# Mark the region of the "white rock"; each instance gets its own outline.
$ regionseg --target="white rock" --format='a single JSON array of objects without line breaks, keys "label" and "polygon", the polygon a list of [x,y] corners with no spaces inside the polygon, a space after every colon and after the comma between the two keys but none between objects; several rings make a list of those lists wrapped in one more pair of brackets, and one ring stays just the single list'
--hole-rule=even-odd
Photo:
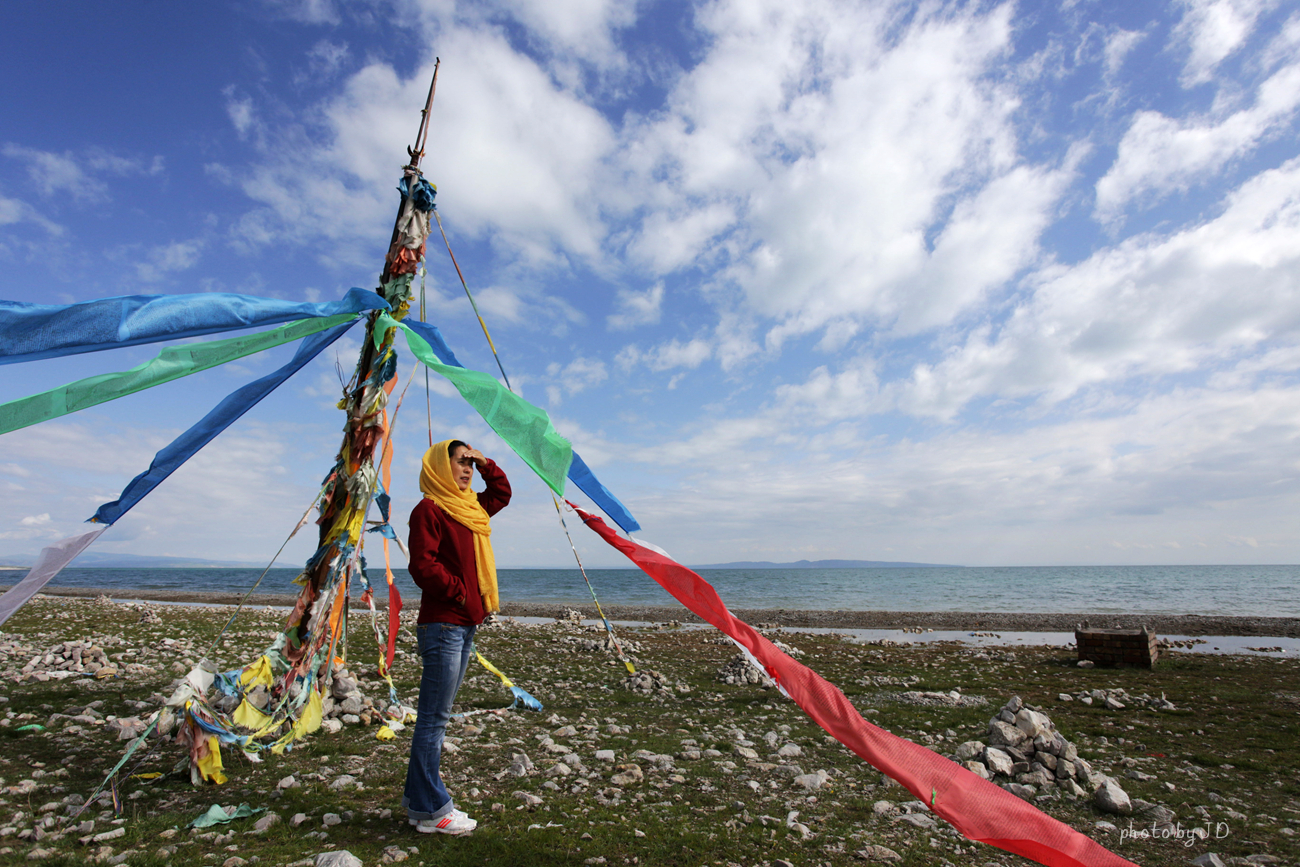
[{"label": "white rock", "polygon": [[1008,745],[1017,747],[1030,738],[1018,727],[1000,719],[992,722],[989,727],[988,743],[992,746]]},{"label": "white rock", "polygon": [[333,851],[320,853],[316,856],[315,867],[363,867],[363,862],[356,856],[346,850],[337,850]]},{"label": "white rock", "polygon": [[615,752],[609,748],[595,751],[595,759],[598,761],[610,762],[611,763],[616,760]]},{"label": "white rock", "polygon": [[1050,737],[1052,729],[1052,725],[1049,719],[1044,714],[1026,709],[1021,709],[1016,715],[1016,727],[1020,729],[1029,740],[1041,735]]},{"label": "white rock", "polygon": [[1121,815],[1130,815],[1133,810],[1132,804],[1128,795],[1114,780],[1109,778],[1094,792],[1094,804],[1104,812]]},{"label": "white rock", "polygon": [[793,778],[792,782],[796,785],[801,786],[810,791],[815,791],[822,787],[823,781],[821,777],[816,774],[803,774]]},{"label": "white rock", "polygon": [[984,763],[992,774],[1011,777],[1014,772],[1014,763],[1010,755],[1002,750],[992,746],[984,748]]},{"label": "white rock", "polygon": [[617,772],[610,779],[611,784],[617,786],[624,787],[643,780],[644,776],[642,769],[637,764],[624,764],[616,767]]}]

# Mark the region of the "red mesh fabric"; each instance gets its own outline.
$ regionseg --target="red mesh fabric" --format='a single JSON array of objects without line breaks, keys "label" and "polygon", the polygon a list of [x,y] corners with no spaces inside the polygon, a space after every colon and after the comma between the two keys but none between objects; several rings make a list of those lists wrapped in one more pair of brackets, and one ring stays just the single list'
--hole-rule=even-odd
[{"label": "red mesh fabric", "polygon": [[713,588],[702,577],[667,557],[618,536],[603,521],[571,504],[589,527],[626,556],[690,610],[744,646],[812,720],[871,765],[899,782],[966,837],[1054,867],[1137,867],[1016,796],[926,748],[889,733],[865,720],[841,691],[807,667],[786,655],[750,626],[732,615]]}]

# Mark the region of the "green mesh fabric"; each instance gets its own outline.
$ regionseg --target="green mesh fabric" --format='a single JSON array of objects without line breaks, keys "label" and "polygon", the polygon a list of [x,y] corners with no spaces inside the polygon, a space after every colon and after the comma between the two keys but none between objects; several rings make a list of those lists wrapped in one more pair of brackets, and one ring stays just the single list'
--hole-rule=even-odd
[{"label": "green mesh fabric", "polygon": [[556,494],[563,496],[565,481],[572,458],[572,445],[556,431],[545,411],[531,404],[507,389],[493,377],[485,373],[442,364],[436,358],[429,344],[407,327],[382,314],[376,332],[384,325],[396,325],[403,330],[412,353],[426,366],[448,379],[465,399],[507,444]]},{"label": "green mesh fabric", "polygon": [[355,313],[345,313],[333,317],[306,319],[260,333],[213,341],[166,348],[150,361],[126,371],[97,375],[48,391],[0,404],[0,434],[12,431],[118,398],[326,330],[355,318]]}]

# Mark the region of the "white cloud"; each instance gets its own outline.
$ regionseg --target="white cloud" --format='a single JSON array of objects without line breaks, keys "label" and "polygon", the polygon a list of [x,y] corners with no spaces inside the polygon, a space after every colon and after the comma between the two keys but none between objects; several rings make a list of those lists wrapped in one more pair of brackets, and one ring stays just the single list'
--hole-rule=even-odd
[{"label": "white cloud", "polygon": [[1181,78],[1184,88],[1210,81],[1218,65],[1245,44],[1260,15],[1276,4],[1270,0],[1179,0],[1186,12],[1175,30],[1175,37],[1186,43],[1189,53]]},{"label": "white cloud", "polygon": [[607,319],[608,327],[613,330],[625,330],[644,325],[655,324],[660,321],[662,304],[664,293],[664,286],[661,281],[643,292],[628,290],[619,290],[617,296],[619,312],[610,315]]},{"label": "white cloud", "polygon": [[635,259],[645,262],[654,272],[668,273],[688,265],[710,247],[716,236],[734,226],[738,217],[736,204],[719,203],[701,203],[693,211],[688,204],[680,212],[664,211],[650,214],[644,221],[630,251]]},{"label": "white cloud", "polygon": [[[717,420],[677,441],[622,452],[623,459],[690,469],[678,486],[690,496],[642,497],[634,505],[651,538],[671,539],[678,555],[701,562],[716,561],[718,549],[790,552],[798,544],[847,557],[879,558],[884,546],[894,547],[893,559],[980,564],[1100,562],[1133,562],[1134,551],[1146,551],[1137,562],[1168,562],[1178,544],[1189,562],[1237,562],[1234,536],[1272,537],[1283,541],[1280,563],[1300,550],[1285,518],[1300,501],[1300,466],[1292,445],[1300,430],[1300,388],[1286,387],[1235,390],[1185,389],[1097,417],[1083,416],[1001,432],[956,427],[922,439],[865,438],[834,418],[803,415],[792,425],[790,407],[776,406],[754,417]],[[859,398],[848,381],[817,371],[802,396]],[[710,527],[707,537],[688,532],[698,521]],[[1050,527],[1050,545],[1040,537]]]},{"label": "white cloud", "polygon": [[179,241],[153,248],[142,262],[136,263],[136,273],[140,280],[147,282],[158,282],[174,274],[191,268],[196,262],[205,242],[196,238],[185,241]]},{"label": "white cloud", "polygon": [[256,123],[252,99],[248,95],[238,93],[235,87],[231,85],[224,89],[223,94],[226,98],[226,112],[240,139],[245,138]]},{"label": "white cloud", "polygon": [[334,0],[262,0],[267,6],[277,10],[287,18],[309,24],[336,24],[342,19]]},{"label": "white cloud", "polygon": [[1125,30],[1121,28],[1117,28],[1105,37],[1103,70],[1106,78],[1112,80],[1118,75],[1125,60],[1132,51],[1146,36],[1145,32]]},{"label": "white cloud", "polygon": [[[475,58],[473,63],[444,62],[423,166],[439,188],[438,205],[451,237],[491,238],[503,253],[527,263],[564,266],[566,258],[597,259],[604,231],[593,191],[602,180],[599,164],[614,142],[608,123],[574,93],[559,87],[539,64],[512,50],[506,38],[494,29],[477,30],[450,24],[439,33],[440,50],[446,57]],[[266,132],[263,163],[239,175],[243,191],[264,207],[245,215],[236,232],[248,242],[261,245],[286,240],[319,246],[320,237],[331,239],[331,257],[350,262],[370,261],[395,208],[396,165],[417,130],[419,115],[411,106],[423,106],[432,70],[431,61],[406,80],[385,63],[371,63],[347,78],[341,94],[304,113],[302,125]],[[256,116],[256,104],[244,109],[235,117]],[[301,171],[302,159],[310,161],[312,172]]]},{"label": "white cloud", "polygon": [[1036,276],[1034,294],[1016,307],[1002,326],[975,329],[940,362],[916,365],[910,381],[891,384],[899,409],[948,419],[978,396],[1024,397],[1037,395],[1050,402],[1060,401],[1093,384],[1196,370],[1207,363],[1253,349],[1268,339],[1294,340],[1300,328],[1300,302],[1292,288],[1300,281],[1300,253],[1292,242],[1300,228],[1300,158],[1251,179],[1229,196],[1219,217],[1167,236],[1137,236],[1075,265],[1046,268]]},{"label": "white cloud", "polygon": [[[750,4],[720,2],[700,12],[696,24],[714,40],[706,57],[678,81],[665,111],[628,130],[624,160],[641,184],[638,199],[648,204],[628,251],[664,271],[689,265],[720,269],[713,282],[735,288],[744,311],[776,321],[768,345],[833,324],[842,338],[858,322],[895,323],[907,331],[947,322],[1032,258],[1066,180],[1051,167],[1027,165],[1016,156],[1016,96],[989,75],[1011,46],[1010,4],[987,10],[924,10],[901,26],[881,8],[815,2],[796,7],[774,2]],[[947,249],[928,250],[928,240],[944,236],[951,251],[986,241],[997,249],[973,280],[952,279]],[[1013,202],[1019,214],[1003,224],[976,226],[989,204]]]},{"label": "white cloud", "polygon": [[60,235],[64,233],[64,228],[42,216],[37,210],[25,202],[17,199],[10,198],[0,195],[0,226],[19,224],[25,222],[30,222],[38,225],[51,235]]},{"label": "white cloud", "polygon": [[617,355],[616,362],[621,368],[627,370],[639,364],[643,364],[655,371],[663,371],[681,367],[694,369],[713,356],[713,346],[701,337],[684,342],[674,339],[645,351],[634,345],[625,346]]},{"label": "white cloud", "polygon": [[102,179],[107,176],[155,176],[164,173],[164,161],[159,155],[149,160],[121,157],[98,148],[88,148],[80,152],[67,151],[58,153],[8,143],[0,151],[4,156],[26,163],[28,178],[43,196],[66,194],[76,202],[99,203],[109,200],[108,186]]},{"label": "white cloud", "polygon": [[608,373],[605,363],[597,359],[578,357],[565,366],[555,363],[548,364],[547,373],[550,382],[547,386],[548,401],[553,405],[559,405],[562,392],[570,395],[579,393],[606,380]]},{"label": "white cloud", "polygon": [[1208,181],[1231,161],[1250,152],[1269,139],[1286,133],[1300,103],[1300,62],[1280,69],[1260,85],[1254,105],[1220,118],[1202,116],[1178,120],[1153,111],[1140,111],[1120,142],[1116,161],[1096,185],[1097,218],[1110,222],[1120,215],[1124,207],[1135,198],[1155,199],[1163,195]]},{"label": "white cloud", "polygon": [[322,39],[313,46],[307,53],[311,72],[317,78],[331,76],[340,69],[349,56],[349,48],[346,42],[336,43],[326,39]]},{"label": "white cloud", "polygon": [[511,18],[533,31],[548,49],[577,57],[606,67],[621,65],[622,58],[613,41],[613,32],[635,22],[636,0],[569,0],[559,3],[548,0],[495,0],[494,6],[509,13]]},{"label": "white cloud", "polygon": [[44,513],[34,516],[28,516],[21,519],[20,524],[27,527],[36,527],[45,525],[51,523],[51,517],[49,513]]}]

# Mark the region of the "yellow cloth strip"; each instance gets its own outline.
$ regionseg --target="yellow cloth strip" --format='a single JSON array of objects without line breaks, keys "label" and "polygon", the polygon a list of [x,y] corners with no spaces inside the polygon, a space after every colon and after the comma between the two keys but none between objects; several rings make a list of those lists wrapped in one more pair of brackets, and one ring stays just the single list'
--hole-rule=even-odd
[{"label": "yellow cloth strip", "polygon": [[508,677],[498,669],[479,652],[475,650],[476,659],[490,672],[496,675],[507,688],[513,688],[514,684],[510,681]]}]

